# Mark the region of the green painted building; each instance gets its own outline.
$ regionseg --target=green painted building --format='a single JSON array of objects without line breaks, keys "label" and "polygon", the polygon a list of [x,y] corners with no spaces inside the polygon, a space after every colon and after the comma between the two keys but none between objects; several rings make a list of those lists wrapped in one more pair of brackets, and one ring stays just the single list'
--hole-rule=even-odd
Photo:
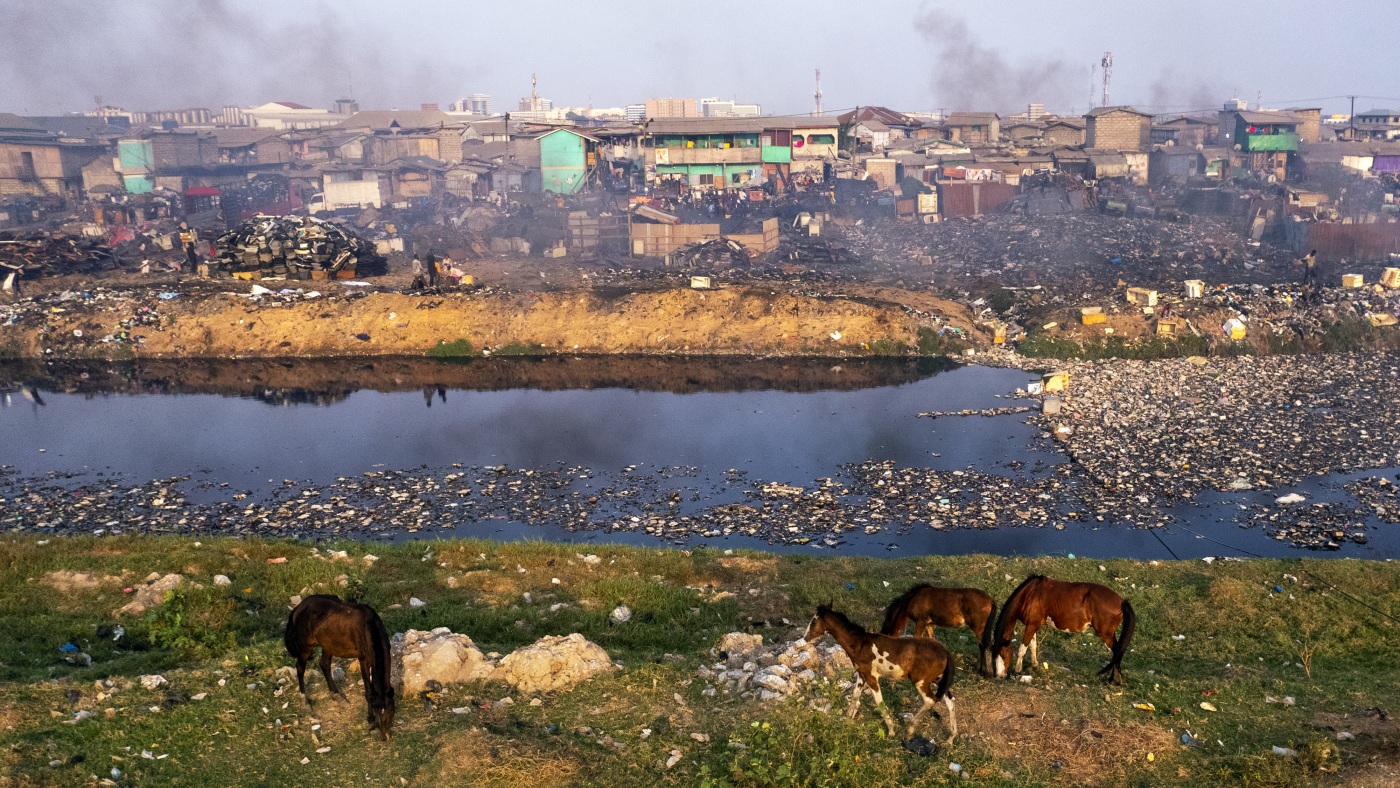
[{"label": "green painted building", "polygon": [[546,133],[538,138],[539,143],[543,191],[565,194],[574,194],[584,189],[596,163],[596,153],[597,139],[573,129],[560,128]]}]

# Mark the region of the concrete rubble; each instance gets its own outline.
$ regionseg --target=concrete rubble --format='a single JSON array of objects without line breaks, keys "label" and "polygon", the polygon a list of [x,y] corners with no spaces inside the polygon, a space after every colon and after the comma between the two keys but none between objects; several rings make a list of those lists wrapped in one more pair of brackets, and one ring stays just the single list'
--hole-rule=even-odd
[{"label": "concrete rubble", "polygon": [[806,687],[818,681],[829,681],[854,668],[840,645],[830,642],[814,644],[799,640],[763,647],[761,636],[736,632],[723,635],[709,654],[717,661],[697,669],[698,676],[710,682],[706,694],[720,693],[768,701],[799,694]]}]

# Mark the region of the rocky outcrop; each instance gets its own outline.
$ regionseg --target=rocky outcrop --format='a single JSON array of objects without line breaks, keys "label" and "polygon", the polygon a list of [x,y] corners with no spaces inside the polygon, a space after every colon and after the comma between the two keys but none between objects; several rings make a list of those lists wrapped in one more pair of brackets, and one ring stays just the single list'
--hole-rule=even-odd
[{"label": "rocky outcrop", "polygon": [[529,646],[516,650],[502,659],[494,677],[510,684],[523,693],[545,692],[568,689],[580,682],[615,669],[609,655],[599,646],[589,641],[580,634],[576,633],[566,636],[548,636]]},{"label": "rocky outcrop", "polygon": [[835,679],[839,673],[851,670],[853,666],[840,646],[833,643],[815,644],[800,640],[763,648],[760,636],[736,632],[722,636],[710,653],[721,660],[699,669],[699,676],[714,683],[704,692],[709,696],[720,692],[768,701],[796,694],[806,685],[821,679]]},{"label": "rocky outcrop", "polygon": [[429,631],[412,630],[395,634],[391,640],[391,681],[402,697],[411,697],[427,689],[431,680],[442,685],[482,680],[490,677],[496,666],[475,645],[470,636],[452,632],[449,628],[442,627]]}]

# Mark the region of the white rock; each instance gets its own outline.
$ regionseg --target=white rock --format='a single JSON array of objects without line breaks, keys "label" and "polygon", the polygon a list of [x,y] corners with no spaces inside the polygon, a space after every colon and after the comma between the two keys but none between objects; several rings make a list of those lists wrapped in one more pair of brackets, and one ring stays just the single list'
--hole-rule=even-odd
[{"label": "white rock", "polygon": [[155,579],[147,578],[147,584],[136,589],[131,600],[116,612],[120,615],[142,615],[149,609],[163,604],[166,593],[180,586],[184,581],[184,576],[177,574],[168,574],[162,577],[153,572]]},{"label": "white rock", "polygon": [[566,636],[548,636],[529,646],[516,650],[501,660],[492,678],[507,682],[523,693],[545,692],[570,688],[581,681],[616,669],[606,651],[577,633]]},{"label": "white rock", "polygon": [[426,689],[429,681],[436,681],[443,685],[483,680],[490,676],[495,667],[475,645],[469,636],[453,632],[444,626],[428,632],[415,630],[395,634],[391,640],[391,680],[402,696],[411,697]]},{"label": "white rock", "polygon": [[1306,500],[1304,496],[1298,493],[1291,493],[1279,497],[1275,499],[1275,504],[1288,505],[1295,504],[1304,502]]},{"label": "white rock", "polygon": [[632,616],[632,611],[625,605],[620,604],[610,613],[610,619],[616,623],[626,623]]},{"label": "white rock", "polygon": [[153,690],[168,684],[168,682],[165,677],[157,674],[147,674],[139,677],[139,681],[142,687],[148,690]]},{"label": "white rock", "polygon": [[213,579],[214,586],[227,586],[231,585],[231,580],[227,575],[218,574]]},{"label": "white rock", "polygon": [[665,763],[667,769],[671,768],[683,758],[681,750],[672,750],[669,757]]},{"label": "white rock", "polygon": [[410,607],[418,608],[426,606],[426,602],[416,597],[411,597],[409,601]]}]

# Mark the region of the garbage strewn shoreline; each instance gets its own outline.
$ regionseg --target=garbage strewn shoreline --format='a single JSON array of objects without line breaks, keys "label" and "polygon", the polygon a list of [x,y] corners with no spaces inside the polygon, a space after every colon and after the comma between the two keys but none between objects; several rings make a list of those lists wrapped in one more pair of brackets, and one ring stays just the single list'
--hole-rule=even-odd
[{"label": "garbage strewn shoreline", "polygon": [[[1022,406],[940,414],[940,418],[1027,418],[1040,429],[1041,455],[1022,453],[995,467],[949,470],[873,461],[847,464],[823,479],[754,478],[732,469],[713,485],[693,480],[717,470],[677,467],[609,472],[583,467],[453,466],[374,470],[322,484],[287,479],[272,495],[260,496],[216,480],[200,482],[212,503],[190,503],[184,491],[188,477],[153,481],[71,477],[21,478],[16,469],[0,470],[0,522],[4,531],[90,534],[96,531],[259,534],[311,538],[385,538],[505,520],[558,527],[571,532],[630,533],[666,542],[737,536],[790,545],[812,544],[838,549],[854,534],[891,536],[926,530],[1064,527],[1078,523],[1154,527],[1172,524],[1179,506],[1191,506],[1203,493],[1272,490],[1282,499],[1300,481],[1331,473],[1397,466],[1400,427],[1388,418],[1389,403],[1374,383],[1400,377],[1400,356],[1351,354],[1339,356],[1201,359],[1147,363],[1126,361],[1078,362],[1064,366],[1068,388],[1052,393],[1060,410],[1027,416]],[[1236,510],[1233,521],[1298,547],[1323,550],[1368,542],[1371,530],[1400,517],[1396,486],[1380,478],[1355,483],[1354,502],[1288,500]],[[1036,398],[1024,391],[1006,397],[1019,403]],[[1055,443],[1068,461],[1054,464]]]}]

